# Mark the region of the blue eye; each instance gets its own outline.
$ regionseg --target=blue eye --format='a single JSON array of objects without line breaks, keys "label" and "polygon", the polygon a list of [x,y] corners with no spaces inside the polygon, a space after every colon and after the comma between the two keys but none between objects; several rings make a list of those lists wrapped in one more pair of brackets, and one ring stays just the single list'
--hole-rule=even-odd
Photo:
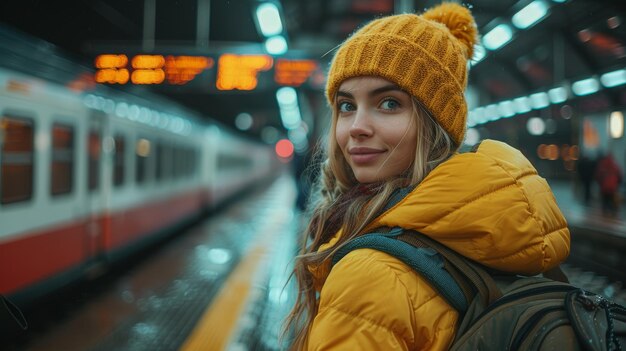
[{"label": "blue eye", "polygon": [[339,112],[348,112],[353,111],[356,109],[354,105],[348,102],[344,101],[345,102],[341,102],[338,104],[338,108]]},{"label": "blue eye", "polygon": [[387,99],[382,102],[381,107],[383,109],[389,110],[393,110],[399,108],[400,106],[400,104],[395,100],[391,99]]}]

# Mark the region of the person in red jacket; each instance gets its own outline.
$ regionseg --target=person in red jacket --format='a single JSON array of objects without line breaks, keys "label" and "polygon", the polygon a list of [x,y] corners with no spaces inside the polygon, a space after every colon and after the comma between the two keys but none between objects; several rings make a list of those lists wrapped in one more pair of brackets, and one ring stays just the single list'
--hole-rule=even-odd
[{"label": "person in red jacket", "polygon": [[595,174],[595,179],[599,186],[602,204],[602,209],[605,214],[616,215],[619,208],[619,203],[617,197],[617,193],[622,180],[622,173],[618,165],[610,152],[605,156],[600,158],[596,167]]},{"label": "person in red jacket", "polygon": [[310,208],[310,221],[304,232],[302,249],[295,262],[294,273],[298,286],[296,303],[287,321],[295,336],[290,347],[294,350],[447,350],[453,341],[459,322],[459,314],[431,285],[427,279],[396,258],[378,250],[358,249],[346,254],[336,265],[331,265],[333,254],[352,239],[380,227],[399,227],[420,232],[463,255],[491,268],[517,274],[539,274],[556,266],[569,255],[569,233],[566,222],[548,185],[521,152],[501,142],[486,139],[471,152],[458,154],[466,132],[467,108],[464,92],[467,82],[467,67],[477,40],[477,29],[470,11],[457,3],[443,3],[421,14],[403,14],[376,19],[357,31],[339,47],[330,66],[325,93],[333,115],[318,175],[318,184]]}]

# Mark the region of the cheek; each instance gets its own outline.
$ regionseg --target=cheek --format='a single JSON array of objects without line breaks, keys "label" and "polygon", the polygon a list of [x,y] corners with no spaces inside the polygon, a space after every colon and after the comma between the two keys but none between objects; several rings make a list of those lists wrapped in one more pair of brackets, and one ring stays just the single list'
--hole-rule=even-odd
[{"label": "cheek", "polygon": [[335,138],[337,143],[341,149],[342,150],[344,149],[346,144],[347,144],[349,137],[349,129],[346,125],[346,123],[342,123],[342,122],[343,121],[339,120],[336,125],[335,132]]},{"label": "cheek", "polygon": [[395,134],[395,139],[397,143],[399,143],[398,147],[403,155],[407,155],[407,159],[413,160],[416,147],[417,143],[417,131],[415,123],[403,123],[402,127],[395,130],[403,130],[403,132]]}]

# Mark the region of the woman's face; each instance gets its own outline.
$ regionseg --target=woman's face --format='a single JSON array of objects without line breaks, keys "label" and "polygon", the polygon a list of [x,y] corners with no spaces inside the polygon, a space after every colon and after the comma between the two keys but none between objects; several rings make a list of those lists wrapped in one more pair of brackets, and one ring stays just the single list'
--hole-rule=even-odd
[{"label": "woman's face", "polygon": [[411,96],[393,83],[385,79],[371,76],[348,78],[339,87],[335,102],[337,111],[336,140],[347,162],[350,166],[359,183],[370,183],[390,178],[401,174],[410,167],[414,159],[417,140],[417,130]]}]

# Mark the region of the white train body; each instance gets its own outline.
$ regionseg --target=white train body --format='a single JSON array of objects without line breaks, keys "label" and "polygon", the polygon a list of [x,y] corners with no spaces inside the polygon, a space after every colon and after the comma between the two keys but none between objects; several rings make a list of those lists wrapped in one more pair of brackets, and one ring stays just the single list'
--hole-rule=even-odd
[{"label": "white train body", "polygon": [[214,208],[242,190],[271,179],[280,167],[271,147],[244,138],[167,102],[150,100],[100,87],[92,91],[80,92],[59,84],[0,67],[0,222],[0,293],[20,301],[39,296],[81,276],[92,268],[132,254],[135,249],[173,232],[209,209]]}]

